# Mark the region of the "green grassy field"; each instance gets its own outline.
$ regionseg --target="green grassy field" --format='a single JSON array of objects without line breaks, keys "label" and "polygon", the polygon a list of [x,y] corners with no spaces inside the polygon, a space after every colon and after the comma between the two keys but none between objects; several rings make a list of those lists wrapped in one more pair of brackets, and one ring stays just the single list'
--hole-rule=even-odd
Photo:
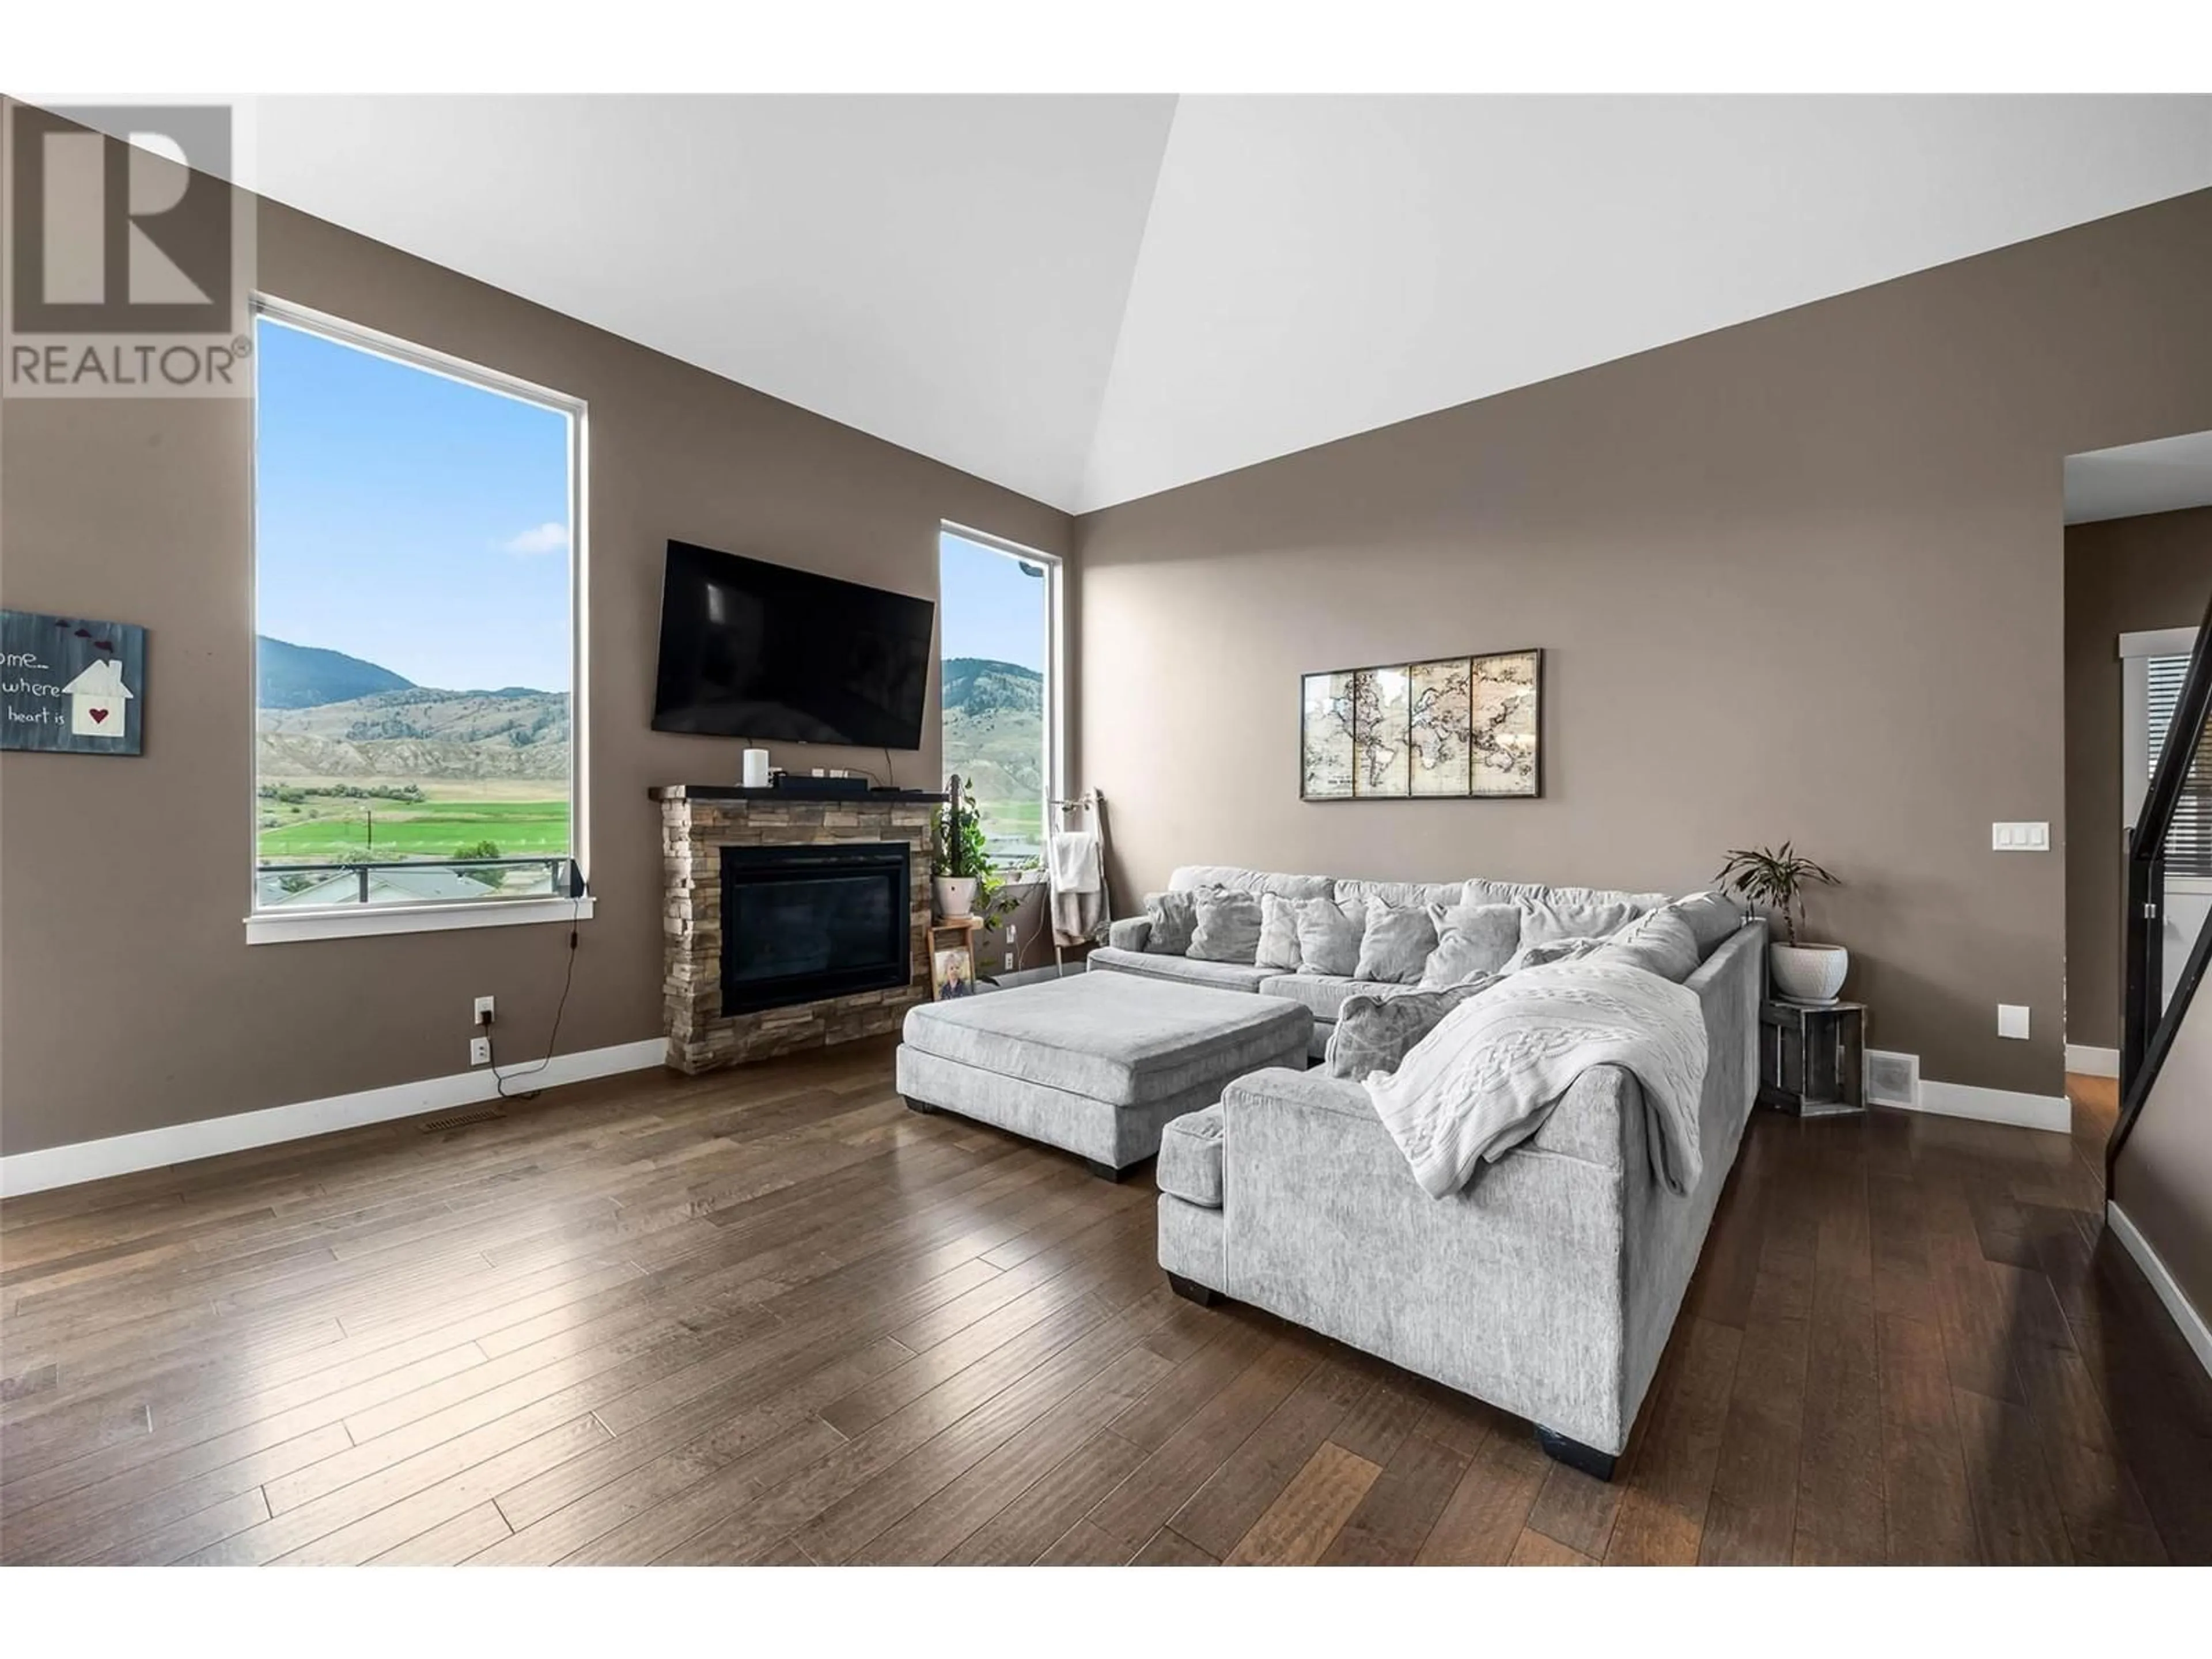
[{"label": "green grassy field", "polygon": [[570,848],[569,809],[565,800],[479,800],[436,799],[414,803],[311,796],[297,804],[258,803],[263,821],[257,842],[262,862],[326,861],[367,854],[375,859],[450,858],[458,848],[492,841],[503,858],[564,854]]},{"label": "green grassy field", "polygon": [[1034,799],[1007,801],[978,799],[975,802],[986,837],[987,844],[995,856],[1015,846],[1030,848],[1042,848],[1043,810],[1042,802]]}]

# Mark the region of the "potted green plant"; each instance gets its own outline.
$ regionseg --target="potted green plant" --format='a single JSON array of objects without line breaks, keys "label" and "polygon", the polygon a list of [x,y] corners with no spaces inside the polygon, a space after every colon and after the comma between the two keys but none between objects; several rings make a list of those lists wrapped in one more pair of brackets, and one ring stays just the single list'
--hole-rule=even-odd
[{"label": "potted green plant", "polygon": [[990,860],[978,811],[958,797],[932,817],[931,870],[935,905],[941,919],[956,920],[974,915],[988,921],[1002,907],[1004,886]]},{"label": "potted green plant", "polygon": [[1778,994],[1792,1001],[1826,1005],[1838,1000],[1849,969],[1849,957],[1844,946],[1801,941],[1806,888],[1812,884],[1839,884],[1836,877],[1815,862],[1795,853],[1792,843],[1786,842],[1778,849],[1730,850],[1716,881],[1751,905],[1772,910],[1783,927],[1784,939],[1770,943],[1770,973]]}]

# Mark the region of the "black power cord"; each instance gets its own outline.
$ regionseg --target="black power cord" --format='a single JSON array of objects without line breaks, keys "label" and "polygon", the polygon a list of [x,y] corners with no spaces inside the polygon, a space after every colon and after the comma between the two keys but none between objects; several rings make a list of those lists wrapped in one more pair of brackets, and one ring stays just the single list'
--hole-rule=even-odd
[{"label": "black power cord", "polygon": [[510,1076],[519,1078],[536,1075],[547,1068],[555,1052],[557,1036],[572,984],[580,938],[580,896],[572,897],[572,919],[566,970],[544,1055],[538,1062],[505,1075],[498,1070],[489,1026],[485,1027],[486,1050],[494,1055],[491,1061],[496,1096],[503,1101],[525,1102],[537,1098],[543,1091],[543,1087],[510,1095],[506,1086]]},{"label": "black power cord", "polygon": [[882,750],[885,765],[884,775],[880,777],[871,769],[860,768],[850,769],[868,779],[871,784],[880,789],[893,789],[896,787],[893,775],[890,751],[886,745]]},{"label": "black power cord", "polygon": [[1007,924],[1012,927],[1024,907],[1024,901],[1030,892],[1042,890],[1043,896],[1029,927],[1028,933],[1017,938],[1014,946],[1014,965],[1011,972],[1028,972],[1030,957],[1041,948],[1036,942],[1041,935],[1048,935],[1051,931],[1050,896],[1048,882],[1041,879],[1035,884],[1024,884],[1024,900],[1018,900],[1006,918]]}]

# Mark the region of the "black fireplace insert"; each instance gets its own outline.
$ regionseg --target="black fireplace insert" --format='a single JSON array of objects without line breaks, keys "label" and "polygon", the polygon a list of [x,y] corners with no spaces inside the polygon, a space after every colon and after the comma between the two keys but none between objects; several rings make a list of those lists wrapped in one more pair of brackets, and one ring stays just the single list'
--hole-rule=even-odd
[{"label": "black fireplace insert", "polygon": [[722,1012],[726,1016],[905,985],[910,981],[910,843],[896,842],[725,848],[721,850]]}]

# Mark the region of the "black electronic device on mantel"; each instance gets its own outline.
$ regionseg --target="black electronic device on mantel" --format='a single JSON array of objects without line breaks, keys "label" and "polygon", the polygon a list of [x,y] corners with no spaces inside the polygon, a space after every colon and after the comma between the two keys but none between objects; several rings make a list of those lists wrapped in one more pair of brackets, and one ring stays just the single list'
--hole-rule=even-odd
[{"label": "black electronic device on mantel", "polygon": [[653,727],[656,730],[749,738],[756,742],[797,742],[909,750],[920,747],[935,611],[934,602],[672,540],[667,544]]},{"label": "black electronic device on mantel", "polygon": [[784,773],[776,775],[774,787],[799,795],[816,797],[842,794],[862,795],[870,793],[872,786],[870,779],[864,775],[809,775]]}]

